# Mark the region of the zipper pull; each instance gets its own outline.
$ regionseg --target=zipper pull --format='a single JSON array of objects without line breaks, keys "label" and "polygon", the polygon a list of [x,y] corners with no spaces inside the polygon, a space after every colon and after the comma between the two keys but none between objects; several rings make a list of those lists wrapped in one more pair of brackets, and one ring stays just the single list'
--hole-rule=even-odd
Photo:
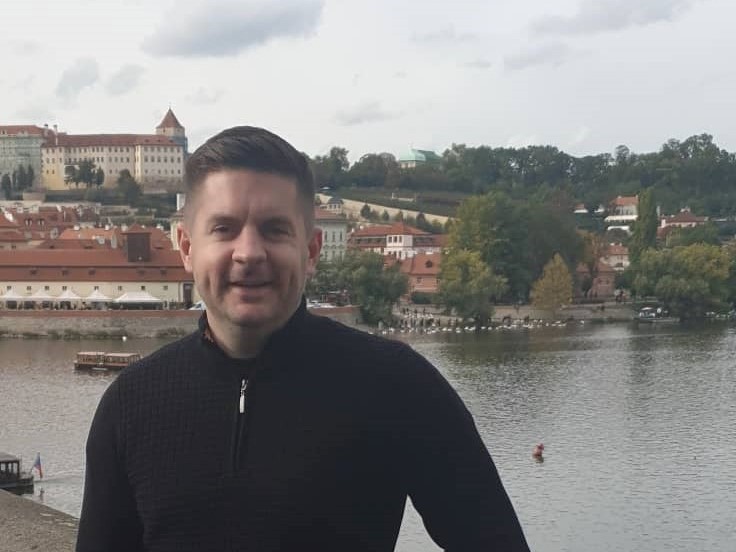
[{"label": "zipper pull", "polygon": [[239,401],[239,411],[242,415],[245,411],[245,393],[247,385],[246,379],[242,379],[241,382]]}]

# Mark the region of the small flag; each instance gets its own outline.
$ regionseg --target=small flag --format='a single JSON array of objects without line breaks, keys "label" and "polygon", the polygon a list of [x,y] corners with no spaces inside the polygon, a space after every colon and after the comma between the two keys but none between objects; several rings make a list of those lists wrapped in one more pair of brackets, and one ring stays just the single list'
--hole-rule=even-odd
[{"label": "small flag", "polygon": [[35,460],[32,466],[32,469],[37,469],[40,478],[43,479],[43,474],[40,455],[39,451],[36,456]]}]

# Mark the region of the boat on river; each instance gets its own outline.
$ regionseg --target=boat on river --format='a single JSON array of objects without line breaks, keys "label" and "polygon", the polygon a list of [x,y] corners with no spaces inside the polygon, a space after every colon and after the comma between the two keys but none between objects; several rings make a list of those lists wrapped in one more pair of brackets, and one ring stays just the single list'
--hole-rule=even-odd
[{"label": "boat on river", "polygon": [[9,491],[18,494],[29,493],[33,492],[34,486],[34,477],[32,473],[22,471],[20,458],[0,451],[0,489]]},{"label": "boat on river", "polygon": [[660,307],[655,308],[653,307],[644,307],[633,317],[635,322],[649,324],[677,323],[681,320],[676,317],[670,317],[668,312]]},{"label": "boat on river", "polygon": [[141,359],[141,353],[110,353],[94,351],[78,352],[74,364],[75,370],[120,370]]}]

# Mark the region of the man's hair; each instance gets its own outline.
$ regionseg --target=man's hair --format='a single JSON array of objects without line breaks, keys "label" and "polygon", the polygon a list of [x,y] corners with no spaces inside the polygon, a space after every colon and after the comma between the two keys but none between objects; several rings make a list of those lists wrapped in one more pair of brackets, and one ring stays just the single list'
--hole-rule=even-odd
[{"label": "man's hair", "polygon": [[[191,205],[202,183],[210,173],[224,170],[243,169],[274,174],[295,180],[298,196],[303,206],[305,225],[311,229],[314,224],[314,179],[307,158],[281,137],[265,129],[248,126],[237,126],[225,130],[210,138],[195,151],[186,162],[184,179],[187,195],[186,205]],[[189,210],[185,207],[185,214]]]}]

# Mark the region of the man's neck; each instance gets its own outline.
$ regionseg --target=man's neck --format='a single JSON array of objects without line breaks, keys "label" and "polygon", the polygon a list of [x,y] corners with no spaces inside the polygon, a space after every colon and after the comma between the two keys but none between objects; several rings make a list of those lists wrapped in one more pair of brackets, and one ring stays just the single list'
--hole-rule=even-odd
[{"label": "man's neck", "polygon": [[242,359],[254,358],[262,351],[270,334],[265,334],[254,329],[250,329],[241,327],[233,327],[226,325],[222,327],[215,321],[208,319],[208,326],[210,331],[211,337],[220,348],[231,358]]}]

